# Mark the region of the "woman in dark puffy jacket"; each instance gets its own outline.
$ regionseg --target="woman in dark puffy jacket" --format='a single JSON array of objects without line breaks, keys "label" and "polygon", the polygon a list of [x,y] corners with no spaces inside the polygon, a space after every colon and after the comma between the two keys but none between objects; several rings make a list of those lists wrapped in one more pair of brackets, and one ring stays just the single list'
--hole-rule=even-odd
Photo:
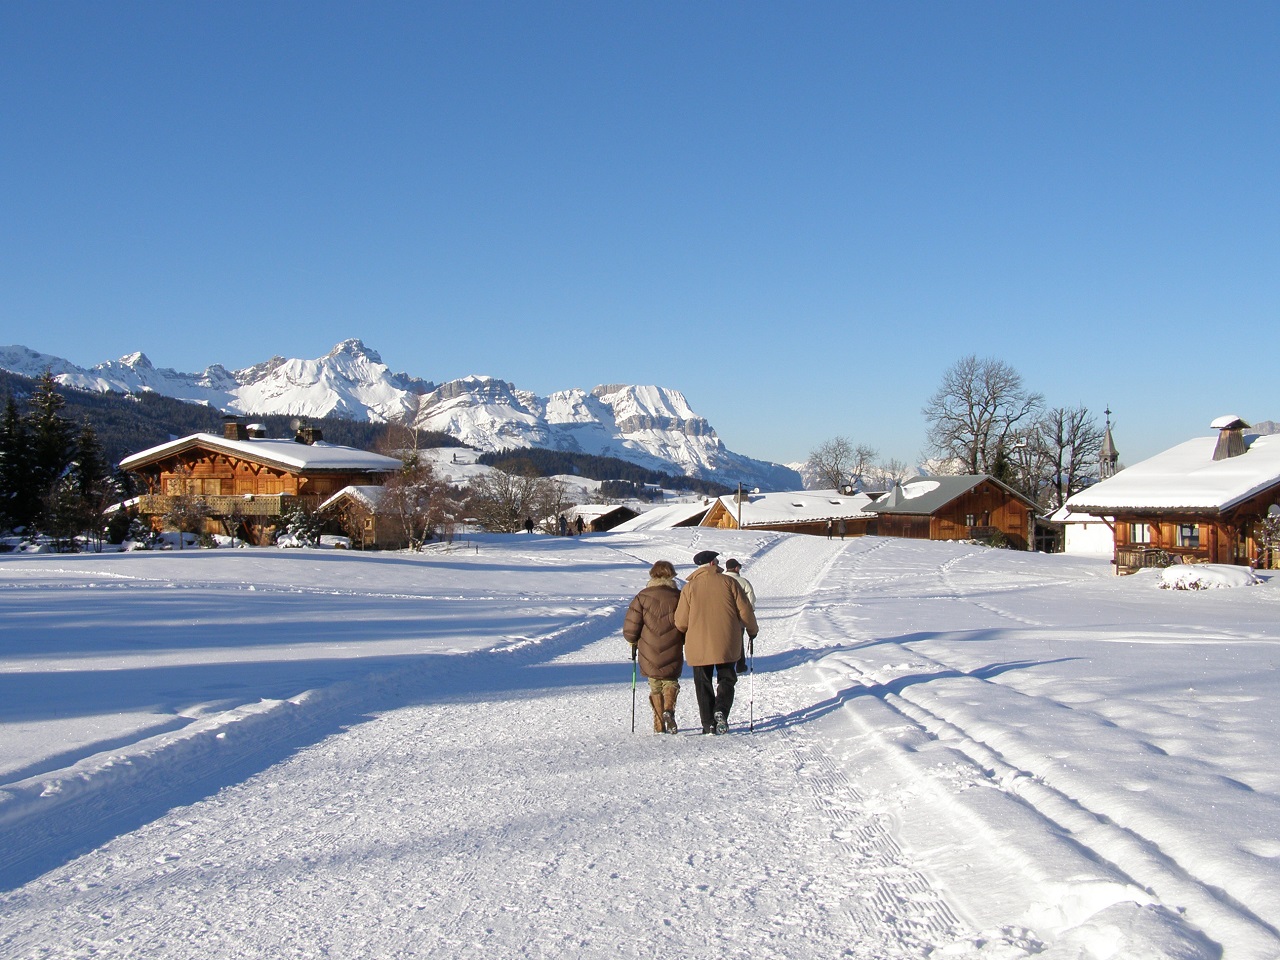
[{"label": "woman in dark puffy jacket", "polygon": [[631,646],[632,659],[638,658],[640,672],[648,678],[655,733],[678,733],[674,714],[679,688],[679,679],[684,663],[683,650],[684,634],[674,626],[673,618],[680,596],[674,567],[669,561],[659,560],[651,566],[649,584],[634,597],[626,613],[623,629],[624,637]]}]

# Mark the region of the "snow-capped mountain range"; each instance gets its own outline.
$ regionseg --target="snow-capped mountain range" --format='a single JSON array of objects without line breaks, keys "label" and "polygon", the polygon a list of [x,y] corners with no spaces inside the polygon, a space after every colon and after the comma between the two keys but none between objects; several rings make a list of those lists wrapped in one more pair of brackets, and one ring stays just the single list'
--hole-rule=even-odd
[{"label": "snow-capped mountain range", "polygon": [[472,376],[439,384],[389,370],[377,352],[355,338],[338,343],[327,356],[312,360],[276,358],[233,372],[216,363],[197,375],[153,366],[144,353],[135,353],[85,369],[59,358],[18,346],[0,347],[0,368],[31,378],[49,370],[63,386],[89,391],[134,394],[152,392],[245,415],[282,414],[310,418],[335,417],[376,422],[411,422],[422,429],[446,432],[485,452],[535,447],[617,457],[650,469],[772,490],[801,488],[801,477],[790,467],[750,458],[727,450],[708,422],[692,411],[680,391],[656,386],[604,385],[589,391],[574,387],[543,398],[494,377]]}]

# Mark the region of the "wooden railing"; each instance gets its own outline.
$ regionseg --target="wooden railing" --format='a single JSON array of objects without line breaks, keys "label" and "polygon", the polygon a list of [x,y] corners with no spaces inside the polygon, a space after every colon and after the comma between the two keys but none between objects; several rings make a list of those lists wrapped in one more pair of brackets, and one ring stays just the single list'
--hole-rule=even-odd
[{"label": "wooden railing", "polygon": [[1115,548],[1115,563],[1118,574],[1129,574],[1145,568],[1162,567],[1169,565],[1169,559],[1167,553],[1161,549],[1144,546],[1125,546]]},{"label": "wooden railing", "polygon": [[[205,495],[196,497],[205,504],[212,516],[222,517],[239,516],[250,518],[280,516],[299,504],[310,510],[315,510],[321,502],[319,496],[302,496],[283,494],[255,494],[241,496]],[[139,507],[143,514],[165,514],[170,511],[174,498],[162,495],[145,495],[140,498]]]}]

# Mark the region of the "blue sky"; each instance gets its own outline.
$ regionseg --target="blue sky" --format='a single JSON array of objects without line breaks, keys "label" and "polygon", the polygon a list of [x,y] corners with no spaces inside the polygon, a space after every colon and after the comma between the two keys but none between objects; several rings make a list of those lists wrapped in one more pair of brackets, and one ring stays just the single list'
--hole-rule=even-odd
[{"label": "blue sky", "polygon": [[540,393],[612,382],[680,388],[733,451],[790,462],[837,434],[913,463],[925,444],[922,408],[950,365],[967,353],[1008,361],[1053,406],[1111,407],[1121,459],[1130,463],[1207,429],[1219,414],[1280,420],[1276,365],[1280,269],[1280,6],[1273,3],[380,3],[5,2],[0,25],[0,339],[88,365],[141,349],[158,365],[191,372],[215,362],[237,369],[276,355],[317,358],[345,337],[361,337],[394,369],[439,381],[479,372]]}]

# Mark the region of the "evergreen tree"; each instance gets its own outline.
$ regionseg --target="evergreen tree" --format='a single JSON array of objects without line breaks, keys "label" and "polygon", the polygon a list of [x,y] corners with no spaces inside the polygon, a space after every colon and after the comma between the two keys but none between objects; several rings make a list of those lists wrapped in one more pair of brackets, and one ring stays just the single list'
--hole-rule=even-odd
[{"label": "evergreen tree", "polygon": [[282,532],[293,538],[296,543],[312,546],[318,546],[326,518],[308,509],[305,504],[299,501],[294,503],[282,519]]},{"label": "evergreen tree", "polygon": [[0,529],[16,531],[27,527],[34,519],[37,502],[29,468],[30,448],[26,423],[20,415],[12,394],[7,397],[3,416],[0,420]]},{"label": "evergreen tree", "polygon": [[50,371],[46,371],[36,382],[35,390],[28,401],[30,409],[26,418],[29,437],[28,447],[30,456],[29,470],[34,495],[35,523],[41,523],[43,502],[57,494],[56,486],[74,456],[75,426],[60,413],[65,402],[57,390],[57,384]]},{"label": "evergreen tree", "polygon": [[76,493],[82,501],[82,511],[85,522],[83,530],[96,552],[101,550],[104,528],[104,515],[106,508],[118,499],[118,491],[107,467],[100,442],[92,425],[86,419],[75,442],[75,458],[71,466],[70,476]]},{"label": "evergreen tree", "polygon": [[93,525],[93,516],[81,494],[73,474],[68,472],[55,481],[43,505],[41,527],[53,542],[54,549],[60,552],[78,552],[77,538],[80,533]]}]

